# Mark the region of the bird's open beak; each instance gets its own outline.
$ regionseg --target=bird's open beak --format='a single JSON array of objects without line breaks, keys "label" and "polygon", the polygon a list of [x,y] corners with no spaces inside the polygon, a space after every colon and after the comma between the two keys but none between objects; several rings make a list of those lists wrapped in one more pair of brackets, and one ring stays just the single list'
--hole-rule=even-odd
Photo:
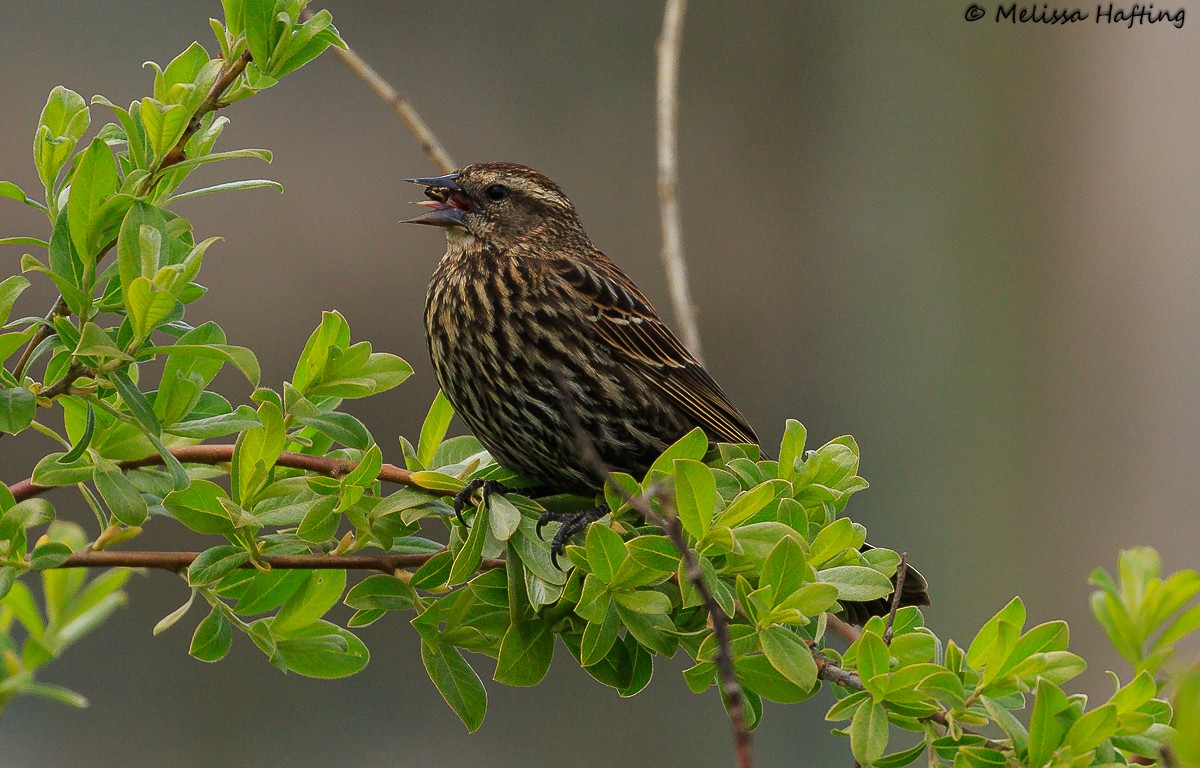
[{"label": "bird's open beak", "polygon": [[428,213],[400,222],[446,227],[465,227],[464,215],[476,208],[471,199],[457,182],[458,173],[453,173],[444,176],[436,177],[404,179],[405,181],[427,187],[424,192],[429,199],[416,204],[432,209]]}]

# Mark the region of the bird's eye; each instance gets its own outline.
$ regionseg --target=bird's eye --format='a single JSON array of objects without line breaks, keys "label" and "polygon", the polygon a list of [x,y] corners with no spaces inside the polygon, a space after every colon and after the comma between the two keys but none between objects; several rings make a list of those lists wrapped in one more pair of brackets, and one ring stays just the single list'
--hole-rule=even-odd
[{"label": "bird's eye", "polygon": [[491,201],[499,201],[505,199],[509,194],[510,190],[505,186],[501,184],[495,184],[488,187],[484,192]]}]

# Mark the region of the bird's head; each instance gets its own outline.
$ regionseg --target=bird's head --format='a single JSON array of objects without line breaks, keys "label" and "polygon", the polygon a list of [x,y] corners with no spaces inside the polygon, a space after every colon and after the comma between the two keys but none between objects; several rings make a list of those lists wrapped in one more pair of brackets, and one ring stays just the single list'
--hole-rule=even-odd
[{"label": "bird's head", "polygon": [[503,250],[533,246],[545,239],[585,238],[573,205],[554,181],[539,172],[519,164],[494,162],[469,165],[454,173],[438,177],[405,179],[410,182],[424,186],[428,199],[417,204],[431,210],[406,222],[444,227],[451,246],[469,244],[472,239]]}]

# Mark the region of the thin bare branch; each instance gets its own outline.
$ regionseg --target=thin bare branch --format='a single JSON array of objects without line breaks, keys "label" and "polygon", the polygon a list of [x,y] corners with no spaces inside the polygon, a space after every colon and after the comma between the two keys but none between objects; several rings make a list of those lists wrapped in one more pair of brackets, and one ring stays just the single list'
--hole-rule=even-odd
[{"label": "thin bare branch", "polygon": [[[278,466],[315,472],[336,478],[344,476],[354,470],[358,462],[289,452],[283,452],[277,462]],[[230,444],[206,444],[171,448],[170,453],[182,463],[217,464],[231,462],[235,446]],[[412,480],[410,471],[391,464],[383,464],[376,478],[383,482],[414,487],[421,487]],[[35,484],[30,477],[8,487],[17,501],[36,496],[51,488]],[[120,469],[127,470],[163,464],[163,458],[157,453],[138,459],[117,462]],[[454,491],[422,489],[434,495],[454,496]]]},{"label": "thin bare branch", "polygon": [[[260,561],[274,569],[295,569],[368,570],[392,573],[399,569],[420,567],[444,550],[431,553],[392,554],[382,553],[337,555],[333,554],[300,554],[262,557]],[[201,553],[197,552],[136,551],[91,551],[85,550],[73,554],[56,568],[98,568],[121,567],[161,569],[176,572],[185,571]],[[504,559],[486,559],[481,562],[480,570],[490,570],[505,567]],[[240,568],[255,568],[254,563],[246,562]]]},{"label": "thin bare branch", "polygon": [[685,345],[698,360],[703,360],[695,305],[691,297],[682,242],[682,228],[678,190],[677,134],[678,112],[678,75],[684,14],[687,0],[666,0],[661,35],[657,43],[657,184],[660,203],[663,244],[662,253],[675,319]]},{"label": "thin bare branch", "polygon": [[837,635],[848,644],[852,644],[858,639],[861,634],[860,629],[846,622],[834,615],[830,614],[827,621],[827,630],[832,633]]},{"label": "thin bare branch", "polygon": [[[331,49],[345,65],[356,75],[383,101],[388,104],[401,119],[418,142],[422,152],[445,173],[451,173],[458,168],[442,144],[409,101],[351,48],[344,49],[335,46]],[[313,14],[307,9],[300,14],[302,19],[307,20]]]},{"label": "thin bare branch", "polygon": [[882,637],[885,644],[889,646],[892,639],[895,619],[899,606],[908,569],[908,558],[907,553],[901,553],[896,575],[892,601],[886,623],[886,627]]},{"label": "thin bare branch", "polygon": [[[717,646],[713,659],[718,671],[720,692],[731,722],[738,768],[751,768],[753,764],[752,753],[752,736],[745,717],[745,706],[741,685],[734,670],[728,617],[717,601],[705,578],[695,554],[690,549],[679,517],[674,510],[673,498],[667,493],[656,494],[662,504],[663,516],[656,513],[645,495],[631,496],[618,484],[610,483],[633,508],[647,521],[663,529],[680,554],[686,576],[700,595],[707,612]],[[593,442],[579,421],[569,385],[563,376],[558,374],[557,384],[563,399],[563,414],[571,429],[581,459],[604,484],[609,482],[611,471],[597,451]]]}]

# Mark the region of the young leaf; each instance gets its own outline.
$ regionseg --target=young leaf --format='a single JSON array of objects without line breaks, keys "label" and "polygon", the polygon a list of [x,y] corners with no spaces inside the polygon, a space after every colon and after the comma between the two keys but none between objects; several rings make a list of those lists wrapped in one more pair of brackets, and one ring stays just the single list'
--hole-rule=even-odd
[{"label": "young leaf", "polygon": [[804,689],[810,689],[816,684],[817,668],[813,655],[796,634],[778,625],[768,627],[759,634],[763,651],[772,666],[791,682]]},{"label": "young leaf", "polygon": [[67,208],[71,237],[77,251],[89,261],[95,257],[97,247],[94,232],[100,223],[97,215],[102,203],[116,191],[118,180],[116,162],[110,149],[102,139],[96,138],[81,154],[71,180],[71,191]]},{"label": "young leaf", "polygon": [[437,448],[443,440],[450,422],[454,414],[453,408],[443,392],[439,390],[432,403],[422,426],[417,452],[417,459],[423,468],[431,468],[431,462]]},{"label": "young leaf", "polygon": [[710,469],[699,461],[690,459],[674,459],[673,466],[675,477],[675,505],[684,529],[697,540],[703,539],[710,527],[716,502],[716,483]]},{"label": "young leaf", "polygon": [[494,679],[507,685],[525,687],[537,685],[543,679],[551,664],[555,638],[548,621],[535,620],[518,622],[510,625],[501,642]]},{"label": "young leaf", "polygon": [[219,608],[214,607],[207,617],[198,625],[194,633],[189,650],[189,654],[201,661],[210,662],[217,662],[227,654],[232,642],[232,625]]},{"label": "young leaf", "polygon": [[271,625],[272,634],[278,637],[290,637],[298,630],[312,624],[322,617],[341,599],[346,584],[346,570],[317,570],[311,572],[300,589],[293,593],[283,605]]},{"label": "young leaf", "polygon": [[16,434],[29,426],[33,421],[36,415],[37,406],[35,396],[27,389],[23,387],[0,388],[0,433]]},{"label": "young leaf", "polygon": [[449,706],[460,718],[470,733],[476,731],[482,723],[487,707],[487,695],[479,677],[463,658],[460,652],[437,639],[432,640],[422,635],[421,648],[422,661],[431,680]]}]

